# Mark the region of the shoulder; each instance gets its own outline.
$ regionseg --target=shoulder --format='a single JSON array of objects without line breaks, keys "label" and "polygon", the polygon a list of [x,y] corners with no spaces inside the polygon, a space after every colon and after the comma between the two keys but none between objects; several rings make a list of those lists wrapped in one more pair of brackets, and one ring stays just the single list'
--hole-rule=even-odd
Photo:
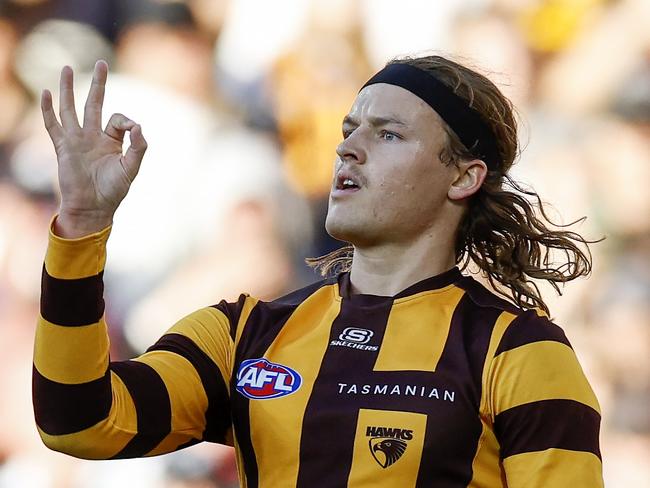
[{"label": "shoulder", "polygon": [[482,308],[490,308],[508,312],[516,316],[525,311],[505,299],[500,297],[476,280],[469,276],[464,276],[454,284],[466,292],[468,299],[476,306]]},{"label": "shoulder", "polygon": [[502,322],[495,332],[501,335],[498,341],[494,355],[531,343],[543,341],[549,341],[558,342],[571,347],[563,329],[552,321],[544,312],[538,309],[524,309],[517,306],[505,299],[500,297],[472,278],[465,276],[455,284],[465,291],[468,298],[474,306],[484,309],[490,309],[497,313]]},{"label": "shoulder", "polygon": [[513,318],[504,332],[493,356],[497,356],[504,352],[511,350],[530,344],[541,342],[552,342],[559,343],[572,348],[570,343],[563,329],[558,325],[553,322],[545,315],[541,312],[536,310],[527,310],[522,312]]},{"label": "shoulder", "polygon": [[275,314],[283,311],[290,312],[319,291],[326,287],[336,284],[336,278],[328,278],[316,282],[272,300],[261,300],[244,293],[240,294],[239,298],[235,301],[222,300],[208,308],[225,316],[234,332],[241,320],[246,318],[255,313],[261,313],[265,315],[267,311]]},{"label": "shoulder", "polygon": [[291,292],[271,301],[265,302],[260,302],[261,304],[273,307],[296,307],[309,298],[324,288],[337,284],[337,277],[332,277],[321,280]]}]

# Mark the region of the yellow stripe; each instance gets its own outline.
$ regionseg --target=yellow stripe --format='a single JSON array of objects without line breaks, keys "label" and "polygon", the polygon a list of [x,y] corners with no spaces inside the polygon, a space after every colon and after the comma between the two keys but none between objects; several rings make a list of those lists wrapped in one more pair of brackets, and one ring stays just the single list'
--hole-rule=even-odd
[{"label": "yellow stripe", "polygon": [[499,444],[492,428],[494,417],[487,409],[491,405],[489,381],[492,376],[492,358],[506,330],[517,315],[503,311],[494,324],[483,366],[483,371],[481,381],[481,400],[479,408],[482,429],[472,466],[472,479],[468,488],[490,488],[506,486],[505,480],[503,480],[499,461]]},{"label": "yellow stripe", "polygon": [[106,243],[112,227],[108,227],[101,231],[78,239],[65,239],[57,236],[52,232],[55,216],[50,223],[49,243],[45,259],[45,266],[49,275],[61,279],[78,279],[95,275],[104,269],[106,258]]},{"label": "yellow stripe", "polygon": [[[348,482],[348,487],[410,487],[416,485],[422,454],[427,421],[427,416],[423,414],[407,412],[360,409],[358,419],[354,444],[352,464]],[[398,459],[391,465],[384,468],[380,463],[385,463],[386,458],[380,449],[375,449],[379,439],[370,444],[372,437],[367,437],[367,426],[404,429],[412,431],[412,439],[405,439],[406,449]],[[377,457],[378,461],[373,457],[373,451]]]},{"label": "yellow stripe", "polygon": [[236,434],[233,429],[233,438],[238,476],[240,488],[247,488],[247,480],[245,474],[243,457],[237,440]]},{"label": "yellow stripe", "polygon": [[[235,355],[234,353],[241,338],[244,328],[253,309],[258,302],[258,300],[252,297],[247,296],[239,318],[238,324],[236,324],[235,340],[234,343],[229,366],[229,370],[232,374],[234,363]],[[239,482],[242,488],[247,488],[247,481],[245,475],[243,459],[237,440],[236,432],[233,428],[233,438],[237,463]]]},{"label": "yellow stripe", "polygon": [[178,333],[188,338],[201,350],[216,363],[221,373],[224,383],[228,386],[230,379],[233,350],[234,344],[229,332],[230,326],[227,318],[220,310],[210,307],[196,311],[183,319],[167,331],[167,333]]},{"label": "yellow stripe", "polygon": [[475,456],[472,464],[473,478],[469,485],[470,488],[489,488],[506,486],[500,467],[499,444],[492,428],[494,417],[488,409],[491,404],[489,380],[492,376],[492,360],[495,352],[504,334],[508,327],[516,317],[513,313],[503,311],[498,317],[493,328],[484,363],[482,374],[482,392],[479,409],[482,427],[482,431]]},{"label": "yellow stripe", "polygon": [[398,371],[403,370],[426,371],[435,371],[437,365],[443,351],[450,328],[452,315],[464,293],[462,289],[455,287],[451,287],[444,293],[423,293],[414,298],[395,303],[390,313],[379,353],[373,371]]},{"label": "yellow stripe", "polygon": [[587,405],[600,412],[598,402],[585,376],[573,350],[565,344],[552,341],[542,341],[524,345],[500,354],[493,362],[493,383],[490,391],[495,415],[516,406],[535,401],[551,399],[572,399]]},{"label": "yellow stripe", "polygon": [[[208,400],[199,376],[189,361],[177,354],[165,351],[152,351],[135,359],[152,367],[160,376],[168,392],[172,413],[171,424],[172,434],[186,434],[185,441],[194,438],[200,439],[206,424],[205,414],[208,404]],[[160,454],[174,450],[178,443],[171,445],[169,440],[165,439],[163,446],[159,445],[151,454]]]},{"label": "yellow stripe", "polygon": [[482,373],[482,392],[479,409],[482,415],[487,416],[493,421],[494,417],[491,413],[487,411],[487,407],[491,404],[490,394],[491,390],[489,382],[492,376],[493,358],[496,350],[505,332],[508,327],[517,316],[508,312],[502,312],[495,323],[490,339]]},{"label": "yellow stripe", "polygon": [[173,431],[165,437],[156,447],[144,455],[146,457],[155,456],[176,451],[180,445],[185,444],[196,437],[184,432],[175,432]]},{"label": "yellow stripe", "polygon": [[121,379],[115,374],[111,372],[111,381],[113,389],[113,402],[108,417],[104,420],[85,430],[75,433],[56,436],[47,434],[39,429],[39,433],[44,443],[52,449],[85,459],[108,459],[122,450],[135,435],[137,430],[137,420],[135,406],[129,393]]},{"label": "yellow stripe", "polygon": [[36,331],[34,349],[34,364],[37,370],[45,377],[55,382],[67,384],[78,384],[96,380],[104,375],[108,366],[109,342],[106,328],[104,322],[78,327],[68,327],[58,326],[40,317]]},{"label": "yellow stripe", "polygon": [[110,373],[112,389],[113,403],[108,418],[108,422],[114,425],[118,429],[128,432],[137,433],[137,415],[135,405],[130,393],[122,380],[118,375],[111,371]]},{"label": "yellow stripe", "polygon": [[486,421],[481,418],[482,426],[482,432],[480,437],[476,454],[472,464],[472,468],[473,476],[468,488],[490,488],[507,487],[506,482],[502,472],[499,453],[499,444],[493,431]]},{"label": "yellow stripe", "polygon": [[299,306],[286,323],[274,342],[264,355],[269,361],[289,367],[298,372],[302,378],[302,384],[299,390],[289,395],[269,401],[251,401],[249,405],[251,438],[258,464],[259,478],[259,486],[266,487],[295,486],[297,481],[300,441],[304,412],[320,367],[322,357],[327,349],[331,325],[340,311],[340,302],[332,299],[337,285],[332,285],[321,288]]},{"label": "yellow stripe", "polygon": [[548,449],[543,451],[524,453],[508,457],[503,462],[507,476],[508,486],[520,486],[528,488],[603,488],[602,465],[600,459],[592,453],[559,449]]},{"label": "yellow stripe", "polygon": [[192,439],[200,439],[206,423],[205,413],[208,403],[200,378],[189,361],[179,355],[165,351],[153,351],[136,359],[149,365],[159,374],[164,383],[169,395],[172,414],[171,423],[171,431],[147,456],[158,455],[174,451],[178,446],[187,442]]},{"label": "yellow stripe", "polygon": [[[242,309],[238,323],[236,327],[236,332],[234,344],[234,350],[238,345],[240,340],[244,329],[247,323],[249,317],[253,309],[258,302],[258,300],[252,297],[248,296],[246,300]],[[232,359],[234,362],[234,354]]]}]

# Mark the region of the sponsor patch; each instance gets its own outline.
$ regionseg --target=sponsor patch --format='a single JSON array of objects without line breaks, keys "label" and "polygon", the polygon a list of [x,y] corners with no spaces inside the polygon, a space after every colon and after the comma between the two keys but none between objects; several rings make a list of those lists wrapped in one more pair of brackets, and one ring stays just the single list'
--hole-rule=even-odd
[{"label": "sponsor patch", "polygon": [[341,346],[359,350],[376,351],[380,348],[376,345],[368,344],[374,335],[374,332],[368,329],[353,327],[346,327],[338,337],[330,342],[330,346]]},{"label": "sponsor patch", "polygon": [[360,344],[364,344],[368,343],[374,334],[372,330],[353,327],[348,327],[339,335],[339,339],[343,341],[348,341],[355,342]]},{"label": "sponsor patch", "polygon": [[240,366],[236,377],[237,381],[236,386],[237,391],[248,398],[253,399],[268,399],[277,398],[289,395],[297,391],[300,387],[302,383],[302,379],[299,373],[289,367],[279,364],[273,363],[263,358],[257,358],[244,360]]}]

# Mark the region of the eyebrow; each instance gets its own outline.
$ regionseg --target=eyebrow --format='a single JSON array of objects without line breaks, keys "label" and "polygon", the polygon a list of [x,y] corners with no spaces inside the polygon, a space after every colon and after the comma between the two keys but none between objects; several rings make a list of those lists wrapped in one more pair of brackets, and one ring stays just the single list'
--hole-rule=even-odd
[{"label": "eyebrow", "polygon": [[[370,125],[375,127],[382,126],[390,124],[398,125],[406,128],[408,125],[404,122],[398,118],[394,116],[387,116],[385,117],[370,117],[368,118]],[[343,118],[342,125],[350,125],[359,126],[358,122],[350,116],[348,114]]]}]

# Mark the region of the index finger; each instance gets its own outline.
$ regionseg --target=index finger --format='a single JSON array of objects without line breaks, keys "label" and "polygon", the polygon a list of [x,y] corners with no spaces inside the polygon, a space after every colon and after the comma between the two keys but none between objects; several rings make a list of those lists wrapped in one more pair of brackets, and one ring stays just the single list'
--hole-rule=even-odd
[{"label": "index finger", "polygon": [[105,61],[99,60],[95,65],[91,85],[85,105],[83,127],[100,130],[101,126],[102,110],[106,83],[108,71],[108,66]]},{"label": "index finger", "polygon": [[48,90],[43,90],[41,97],[41,109],[45,126],[52,140],[56,145],[58,141],[62,136],[62,128],[57,119],[52,104],[52,93]]}]

